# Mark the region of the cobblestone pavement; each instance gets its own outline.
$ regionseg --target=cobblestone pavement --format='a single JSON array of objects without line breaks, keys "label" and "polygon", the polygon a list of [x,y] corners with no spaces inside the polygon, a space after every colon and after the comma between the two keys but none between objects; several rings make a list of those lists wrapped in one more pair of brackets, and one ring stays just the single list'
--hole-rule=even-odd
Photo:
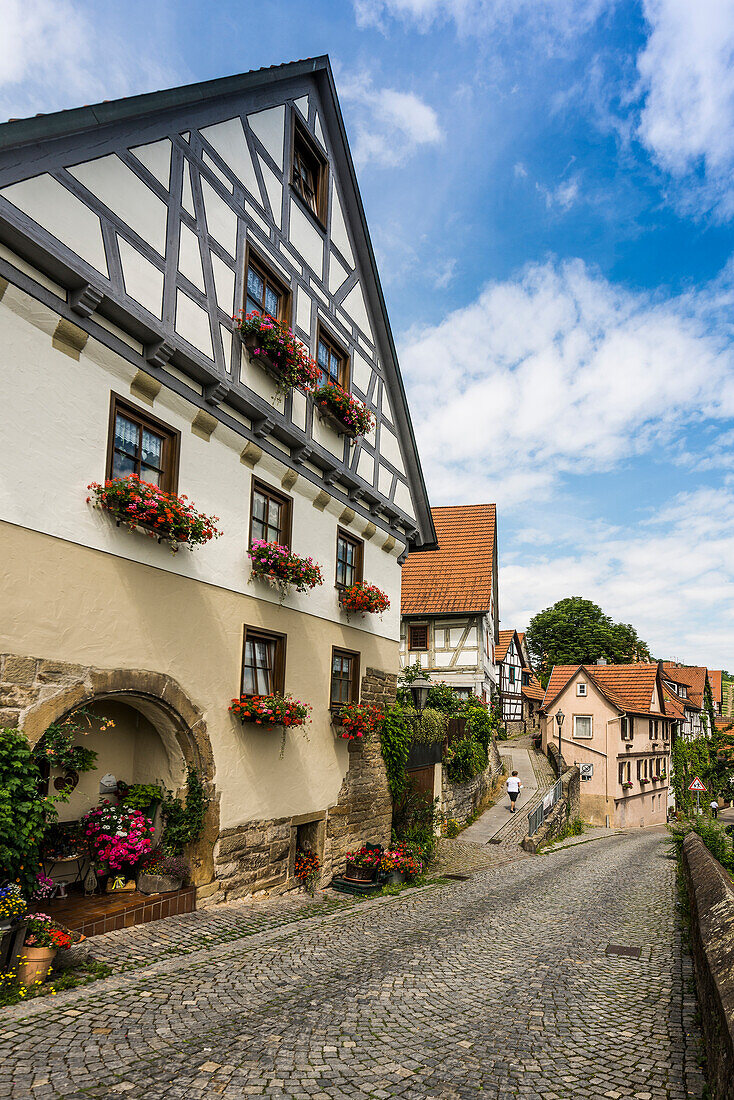
[{"label": "cobblestone pavement", "polygon": [[[701,1095],[689,961],[682,954],[675,913],[674,868],[663,833],[639,830],[618,840],[557,851],[552,858],[523,859],[465,880],[364,903],[162,963],[0,1013],[0,1096],[13,1100],[67,1097],[225,1098],[263,1097],[328,1100],[358,1097],[461,1100],[472,1097],[613,1100],[676,1100]],[[609,943],[640,947],[640,959],[605,954]]]}]

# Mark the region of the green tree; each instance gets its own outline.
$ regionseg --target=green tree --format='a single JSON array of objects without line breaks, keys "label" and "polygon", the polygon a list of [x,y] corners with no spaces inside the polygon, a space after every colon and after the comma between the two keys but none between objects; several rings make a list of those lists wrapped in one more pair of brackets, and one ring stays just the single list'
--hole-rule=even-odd
[{"label": "green tree", "polygon": [[18,883],[26,896],[30,896],[35,886],[36,875],[41,868],[40,857],[40,846],[47,825],[56,815],[52,802],[39,792],[42,780],[33,751],[25,736],[16,729],[0,729],[0,879],[7,878]]},{"label": "green tree", "polygon": [[526,639],[535,666],[539,671],[541,682],[545,688],[554,664],[591,664],[602,658],[614,664],[629,663],[639,660],[650,660],[650,650],[630,624],[616,623],[596,604],[579,596],[566,597],[534,616],[528,627]]}]

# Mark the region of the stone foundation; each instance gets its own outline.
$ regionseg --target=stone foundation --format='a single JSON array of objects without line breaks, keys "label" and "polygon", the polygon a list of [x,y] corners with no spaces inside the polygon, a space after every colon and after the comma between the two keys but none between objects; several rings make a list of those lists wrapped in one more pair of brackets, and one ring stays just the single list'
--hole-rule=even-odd
[{"label": "stone foundation", "polygon": [[[316,852],[321,862],[320,885],[327,885],[333,876],[345,871],[346,853],[368,842],[387,845],[391,839],[392,805],[379,738],[371,742],[349,742],[349,766],[335,806],[312,814],[250,823],[223,831],[215,848],[215,882],[200,892],[200,900],[232,900],[245,895],[265,892],[278,894],[300,885],[293,872],[296,851],[299,844]],[[387,706],[395,702],[398,676],[368,667],[362,680],[361,702]]]},{"label": "stone foundation", "polygon": [[502,763],[496,744],[493,740],[489,747],[489,762],[486,769],[467,783],[459,784],[451,783],[444,768],[442,774],[441,808],[445,815],[463,825],[473,814],[489,792],[495,779],[502,771]]}]

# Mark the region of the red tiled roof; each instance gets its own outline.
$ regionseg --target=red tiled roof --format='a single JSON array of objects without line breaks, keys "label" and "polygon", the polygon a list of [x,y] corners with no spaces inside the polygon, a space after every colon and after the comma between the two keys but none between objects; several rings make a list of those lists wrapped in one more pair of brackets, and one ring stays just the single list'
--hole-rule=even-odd
[{"label": "red tiled roof", "polygon": [[679,720],[685,720],[684,700],[681,699],[663,682],[663,692],[665,712]]},{"label": "red tiled roof", "polygon": [[530,684],[522,686],[522,694],[528,698],[537,701],[542,701],[544,697],[544,691],[539,681],[535,675],[531,673],[530,678]]},{"label": "red tiled roof", "polygon": [[402,569],[402,588],[401,609],[402,615],[414,615],[489,611],[493,589],[493,567],[496,539],[496,509],[495,504],[440,507],[431,509],[438,540],[438,550],[410,553]]},{"label": "red tiled roof", "polygon": [[703,709],[703,697],[707,671],[705,667],[677,665],[673,662],[663,662],[663,672],[667,678],[678,684],[685,685],[688,689],[686,701],[691,703],[696,709]]},{"label": "red tiled roof", "polygon": [[722,703],[722,670],[712,670],[708,669],[708,676],[714,703]]},{"label": "red tiled roof", "polygon": [[543,705],[545,709],[565,688],[579,670],[583,669],[588,677],[610,701],[621,710],[637,714],[662,714],[664,711],[651,711],[652,696],[659,666],[655,663],[636,663],[624,665],[594,665],[554,666],[544,698]]},{"label": "red tiled roof", "polygon": [[514,635],[516,631],[512,630],[500,630],[498,633],[498,642],[495,647],[495,662],[500,663],[505,659]]}]

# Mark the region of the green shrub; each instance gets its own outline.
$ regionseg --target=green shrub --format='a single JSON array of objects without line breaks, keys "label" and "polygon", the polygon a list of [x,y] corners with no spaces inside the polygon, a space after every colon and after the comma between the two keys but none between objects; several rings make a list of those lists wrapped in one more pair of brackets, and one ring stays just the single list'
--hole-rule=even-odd
[{"label": "green shrub", "polygon": [[393,804],[393,843],[409,846],[409,850],[418,855],[426,861],[430,861],[434,853],[436,844],[436,830],[441,815],[438,808],[439,798],[432,799],[427,795],[417,791],[411,783],[406,783],[403,791]]},{"label": "green shrub", "polygon": [[36,884],[36,875],[40,868],[40,846],[49,821],[57,815],[51,800],[39,793],[42,779],[33,751],[26,737],[17,729],[0,729],[0,877],[19,883],[24,894],[29,898]]},{"label": "green shrub", "polygon": [[460,717],[465,718],[467,735],[472,737],[482,745],[486,753],[495,730],[490,710],[478,697],[472,695],[463,702],[460,713]]},{"label": "green shrub", "polygon": [[121,800],[130,808],[145,811],[152,806],[156,806],[163,801],[166,792],[159,784],[131,784]]},{"label": "green shrub", "polygon": [[732,841],[722,825],[706,814],[684,818],[668,827],[674,843],[679,851],[686,836],[691,832],[697,833],[713,856],[727,869],[734,872],[734,852],[732,848]]},{"label": "green shrub", "polygon": [[451,686],[443,681],[432,684],[427,697],[426,707],[436,711],[439,711],[448,716],[457,716],[461,709],[462,701]]},{"label": "green shrub", "polygon": [[406,784],[405,767],[410,749],[412,734],[412,724],[407,721],[404,708],[400,704],[396,704],[388,709],[385,715],[380,739],[382,756],[385,763],[389,789],[393,799],[397,799],[405,789]]},{"label": "green shrub", "polygon": [[444,741],[448,731],[448,715],[444,712],[432,708],[426,707],[419,718],[417,711],[412,707],[403,707],[403,714],[408,724],[412,743],[427,744]]},{"label": "green shrub", "polygon": [[443,758],[443,765],[449,779],[453,783],[467,783],[486,768],[488,763],[487,751],[482,744],[470,737],[466,737],[452,743],[445,752]]},{"label": "green shrub", "polygon": [[205,813],[208,802],[201,780],[196,769],[190,766],[187,770],[187,790],[185,802],[166,790],[161,805],[164,827],[162,846],[167,855],[180,855],[185,846],[195,843],[200,837],[203,830]]}]

